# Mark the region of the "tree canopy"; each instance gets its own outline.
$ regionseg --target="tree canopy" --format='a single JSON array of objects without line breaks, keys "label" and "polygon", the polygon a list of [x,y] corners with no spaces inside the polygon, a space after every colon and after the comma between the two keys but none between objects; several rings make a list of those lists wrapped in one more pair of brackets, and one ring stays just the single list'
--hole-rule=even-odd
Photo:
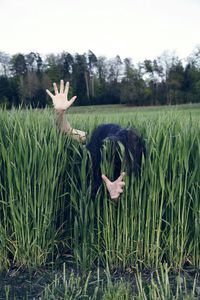
[{"label": "tree canopy", "polygon": [[11,56],[4,52],[0,52],[0,105],[9,108],[13,106],[29,106],[42,108],[51,103],[45,91],[46,88],[51,89],[52,83],[63,79],[70,82],[71,86],[70,94],[79,96],[75,104],[80,105],[111,104],[143,105],[178,104],[192,102],[200,102],[200,47],[197,47],[188,57],[185,63],[173,52],[166,51],[160,56],[152,60],[146,59],[142,62],[134,64],[131,58],[125,58],[123,61],[118,55],[110,60],[103,56],[98,57],[90,50],[84,54],[64,52],[57,54],[49,54],[43,57],[39,53],[31,52],[26,54],[18,53]]}]

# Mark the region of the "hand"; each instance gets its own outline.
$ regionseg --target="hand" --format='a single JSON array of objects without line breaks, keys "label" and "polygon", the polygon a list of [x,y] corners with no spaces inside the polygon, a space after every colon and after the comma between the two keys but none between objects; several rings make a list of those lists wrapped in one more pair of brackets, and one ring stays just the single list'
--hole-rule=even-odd
[{"label": "hand", "polygon": [[60,82],[60,93],[58,90],[56,83],[53,83],[53,86],[55,94],[54,96],[48,89],[46,91],[47,93],[51,98],[53,102],[54,108],[58,111],[67,110],[73,103],[77,97],[75,96],[68,100],[67,95],[68,97],[69,83],[68,81],[65,86],[64,88],[64,82],[62,79]]},{"label": "hand", "polygon": [[118,179],[113,182],[112,182],[104,175],[102,175],[102,178],[105,183],[109,193],[111,199],[117,202],[119,197],[122,192],[123,194],[123,187],[125,186],[125,182],[123,180],[124,175],[125,177],[125,172],[122,172]]}]

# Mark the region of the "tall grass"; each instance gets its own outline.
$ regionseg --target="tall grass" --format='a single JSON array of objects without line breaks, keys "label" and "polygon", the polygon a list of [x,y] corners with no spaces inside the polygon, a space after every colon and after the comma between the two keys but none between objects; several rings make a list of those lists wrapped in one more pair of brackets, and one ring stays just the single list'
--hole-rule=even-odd
[{"label": "tall grass", "polygon": [[[95,266],[100,266],[124,270],[138,265],[142,267],[158,267],[160,263],[167,262],[170,267],[181,268],[186,264],[200,266],[200,173],[199,169],[200,161],[200,123],[198,119],[185,114],[168,113],[156,115],[150,115],[147,119],[140,113],[134,114],[119,113],[115,115],[87,115],[75,114],[71,116],[71,122],[74,127],[87,131],[89,136],[94,127],[103,122],[114,122],[119,123],[123,126],[132,125],[143,135],[147,149],[147,157],[143,161],[141,177],[126,177],[126,188],[117,205],[110,201],[106,190],[103,184],[95,198],[91,196],[91,163],[89,155],[84,147],[59,132],[55,125],[53,112],[47,109],[43,111],[23,110],[0,111],[0,269],[8,268],[12,264],[22,267],[36,267],[54,261],[60,256],[65,257],[67,261],[75,261],[77,269],[87,270]],[[102,171],[112,177],[113,167],[110,162],[108,144],[103,153]]]}]

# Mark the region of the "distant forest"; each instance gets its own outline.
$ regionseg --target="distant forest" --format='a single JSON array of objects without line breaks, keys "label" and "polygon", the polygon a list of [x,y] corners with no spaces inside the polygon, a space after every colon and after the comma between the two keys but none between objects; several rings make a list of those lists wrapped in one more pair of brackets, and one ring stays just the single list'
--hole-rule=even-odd
[{"label": "distant forest", "polygon": [[39,53],[33,52],[26,54],[19,53],[12,56],[4,52],[0,52],[0,107],[12,108],[12,106],[19,107],[31,106],[41,108],[51,104],[51,99],[46,95],[45,88],[52,89],[52,82],[59,82],[61,78],[71,83],[70,96],[77,95],[76,105],[116,104],[139,105],[166,105],[186,103],[195,103],[200,102],[200,47],[196,47],[191,55],[183,61],[177,55],[172,52],[166,51],[160,56],[153,60],[147,59],[136,64],[132,62],[132,58],[125,58],[123,61],[118,54],[114,59],[108,59],[103,56],[97,57],[90,49],[87,53],[81,54],[71,54],[67,52],[63,52],[59,54],[48,54],[43,57]]}]

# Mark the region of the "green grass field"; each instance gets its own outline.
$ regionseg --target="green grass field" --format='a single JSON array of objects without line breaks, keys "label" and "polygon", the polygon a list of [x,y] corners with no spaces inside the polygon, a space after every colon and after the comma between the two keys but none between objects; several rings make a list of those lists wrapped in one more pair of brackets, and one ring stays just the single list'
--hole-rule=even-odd
[{"label": "green grass field", "polygon": [[[111,122],[127,126],[134,126],[143,137],[147,148],[147,157],[143,161],[141,178],[126,177],[126,187],[118,206],[110,201],[103,185],[95,199],[91,199],[91,172],[85,169],[91,163],[85,148],[61,133],[56,127],[53,109],[0,111],[0,260],[2,299],[12,299],[14,291],[11,282],[2,279],[15,271],[17,280],[25,270],[30,274],[51,268],[52,275],[64,263],[65,269],[49,280],[37,289],[43,299],[197,299],[200,295],[199,287],[200,243],[200,105],[181,105],[183,106],[137,108],[120,106],[73,107],[69,112],[69,120],[73,127],[87,132],[89,138],[92,131],[98,124]],[[112,176],[113,170],[108,158],[102,164],[102,171]],[[103,154],[107,158],[106,147]],[[34,285],[35,297],[38,293]]]}]

